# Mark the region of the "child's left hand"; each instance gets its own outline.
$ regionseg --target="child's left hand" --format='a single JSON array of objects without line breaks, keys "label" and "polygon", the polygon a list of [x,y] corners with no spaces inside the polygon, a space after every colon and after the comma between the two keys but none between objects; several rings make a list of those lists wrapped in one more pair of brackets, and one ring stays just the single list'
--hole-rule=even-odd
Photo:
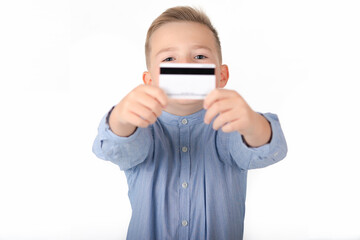
[{"label": "child's left hand", "polygon": [[216,115],[220,115],[213,121],[213,129],[217,131],[220,127],[225,132],[230,132],[237,131],[243,135],[248,145],[255,147],[266,144],[271,139],[271,128],[269,122],[261,115],[253,111],[241,96],[235,90],[215,89],[204,99],[204,107],[207,111],[204,118],[204,123],[209,124]]}]

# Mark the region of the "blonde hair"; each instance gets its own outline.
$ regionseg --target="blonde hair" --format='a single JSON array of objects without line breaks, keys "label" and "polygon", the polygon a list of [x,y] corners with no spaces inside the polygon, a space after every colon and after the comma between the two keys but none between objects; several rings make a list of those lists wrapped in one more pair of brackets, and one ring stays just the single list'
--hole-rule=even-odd
[{"label": "blonde hair", "polygon": [[217,31],[213,26],[209,18],[203,11],[186,6],[181,6],[177,7],[169,8],[153,21],[151,25],[148,30],[146,38],[145,47],[146,64],[148,68],[150,64],[149,54],[151,49],[150,44],[150,39],[153,33],[164,24],[172,22],[193,22],[202,24],[208,27],[214,35],[217,47],[220,63],[222,62],[221,46]]}]

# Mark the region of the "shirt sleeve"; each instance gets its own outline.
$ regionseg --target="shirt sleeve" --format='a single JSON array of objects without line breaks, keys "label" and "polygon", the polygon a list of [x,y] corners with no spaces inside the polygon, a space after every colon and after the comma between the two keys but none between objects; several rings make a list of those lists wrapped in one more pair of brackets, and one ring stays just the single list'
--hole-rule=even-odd
[{"label": "shirt sleeve", "polygon": [[136,166],[142,162],[150,155],[153,144],[153,138],[152,133],[150,128],[137,128],[135,132],[131,136],[127,137],[121,137],[113,133],[110,128],[107,121],[108,117],[112,110],[112,109],[103,117],[99,125],[98,130],[98,134],[95,139],[93,144],[92,151],[98,158],[112,162],[120,167],[120,169],[124,171]]},{"label": "shirt sleeve", "polygon": [[237,132],[225,133],[219,130],[217,144],[219,155],[223,157],[223,161],[234,162],[242,169],[246,170],[250,169],[261,168],[268,166],[277,162],[285,158],[287,151],[287,146],[285,138],[281,128],[279,120],[276,114],[269,113],[265,113],[267,114],[262,114],[268,121],[270,123],[272,131],[272,135],[271,139],[269,143],[259,147],[253,148],[247,146],[243,139],[242,135]]}]

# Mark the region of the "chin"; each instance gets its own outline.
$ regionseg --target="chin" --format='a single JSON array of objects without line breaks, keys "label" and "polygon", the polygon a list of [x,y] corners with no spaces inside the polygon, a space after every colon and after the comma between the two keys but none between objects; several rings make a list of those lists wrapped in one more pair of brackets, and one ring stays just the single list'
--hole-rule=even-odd
[{"label": "chin", "polygon": [[170,100],[177,104],[184,105],[186,105],[199,104],[203,102],[203,100],[195,99],[172,99],[174,100]]}]

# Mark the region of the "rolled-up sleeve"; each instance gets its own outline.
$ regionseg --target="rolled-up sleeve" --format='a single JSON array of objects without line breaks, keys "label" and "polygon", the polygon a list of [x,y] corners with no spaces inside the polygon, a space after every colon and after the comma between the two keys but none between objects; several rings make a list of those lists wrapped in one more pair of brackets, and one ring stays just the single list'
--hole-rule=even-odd
[{"label": "rolled-up sleeve", "polygon": [[118,136],[112,132],[107,122],[108,112],[102,119],[99,125],[98,130],[98,134],[95,139],[93,145],[92,150],[95,155],[99,158],[105,160],[110,161],[119,166],[121,170],[125,171],[141,163],[150,155],[153,144],[153,138],[152,133],[150,128],[137,128],[135,132],[131,136],[127,137],[122,137]]},{"label": "rolled-up sleeve", "polygon": [[285,138],[278,119],[277,115],[270,113],[265,113],[267,114],[262,114],[268,121],[271,125],[272,133],[271,141],[267,144],[256,148],[248,147],[244,141],[242,135],[237,132],[233,132],[229,134],[223,133],[219,134],[219,138],[223,138],[219,141],[221,144],[219,151],[224,159],[235,162],[240,168],[245,170],[265,167],[275,163],[285,158],[287,151],[287,146]]}]

